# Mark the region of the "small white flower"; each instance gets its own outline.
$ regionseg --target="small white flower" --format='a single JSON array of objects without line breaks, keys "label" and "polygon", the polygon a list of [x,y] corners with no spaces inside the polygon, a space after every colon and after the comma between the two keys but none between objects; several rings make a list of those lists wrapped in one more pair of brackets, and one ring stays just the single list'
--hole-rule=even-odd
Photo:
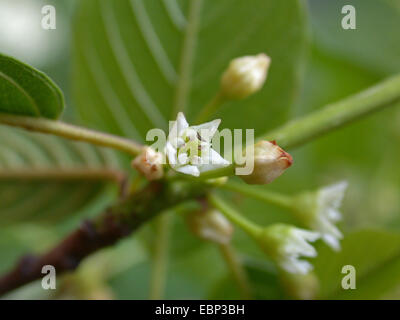
[{"label": "small white flower", "polygon": [[267,74],[271,59],[265,54],[262,53],[254,56],[246,56],[237,58],[231,61],[229,66],[224,73],[221,80],[221,92],[223,96],[230,100],[234,100],[243,99],[255,93],[261,89],[267,77]]},{"label": "small white flower", "polygon": [[344,181],[338,183],[322,188],[317,193],[317,214],[315,215],[315,219],[312,223],[312,228],[320,232],[325,243],[336,250],[340,250],[340,245],[339,240],[343,238],[343,236],[339,229],[335,225],[335,223],[341,220],[342,216],[339,210],[348,184]]},{"label": "small white flower", "polygon": [[179,112],[176,121],[172,122],[165,150],[170,166],[175,170],[182,173],[195,176],[199,176],[201,172],[205,172],[211,170],[223,167],[228,166],[229,162],[219,155],[216,151],[212,149],[211,141],[219,126],[221,120],[216,120],[196,126],[189,126],[182,112]]},{"label": "small white flower", "polygon": [[323,241],[333,249],[336,250],[340,250],[340,240],[344,237],[335,224],[341,220],[342,216],[339,210],[348,184],[344,181],[322,188],[314,192],[307,192],[300,195],[294,203],[294,210],[304,225],[320,233]]},{"label": "small white flower", "polygon": [[320,238],[320,234],[317,232],[310,231],[283,224],[277,224],[264,228],[259,236],[258,240],[261,245],[268,255],[272,257],[279,267],[290,273],[299,274],[306,274],[312,269],[312,265],[308,261],[299,259],[302,257],[316,257],[317,253],[314,247],[307,242],[313,242]]},{"label": "small white flower", "polygon": [[298,259],[302,256],[307,257],[316,257],[317,253],[314,247],[307,242],[314,242],[321,236],[316,232],[309,231],[293,227],[290,230],[286,240],[282,246],[281,251],[282,257],[279,263],[282,268],[288,272],[293,273],[306,274],[314,268],[308,261]]}]

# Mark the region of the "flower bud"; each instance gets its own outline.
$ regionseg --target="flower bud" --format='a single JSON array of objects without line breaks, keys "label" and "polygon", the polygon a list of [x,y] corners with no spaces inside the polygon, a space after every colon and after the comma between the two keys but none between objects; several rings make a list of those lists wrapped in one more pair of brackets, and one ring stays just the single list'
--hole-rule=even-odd
[{"label": "flower bud", "polygon": [[[292,156],[277,145],[275,141],[270,142],[268,141],[261,141],[254,145],[254,168],[251,174],[247,175],[240,176],[246,183],[251,184],[268,184],[277,178],[288,168],[292,165],[293,161]],[[251,155],[245,155],[250,157]]]},{"label": "flower bud", "polygon": [[197,211],[192,213],[188,215],[186,221],[190,229],[195,235],[204,240],[209,241],[220,244],[228,244],[231,240],[233,233],[234,229],[230,222],[225,218],[225,216],[218,211],[214,209],[210,210],[204,211]]},{"label": "flower bud", "polygon": [[150,181],[155,180],[161,179],[163,176],[163,155],[160,153],[155,151],[149,147],[144,147],[140,155],[135,158],[132,162],[132,167],[133,167]]},{"label": "flower bud", "polygon": [[306,274],[296,274],[284,272],[280,272],[280,280],[282,285],[288,294],[290,296],[295,299],[308,300],[312,300],[316,298],[320,288],[318,279],[314,272],[311,271]]},{"label": "flower bud", "polygon": [[308,243],[315,241],[320,237],[319,233],[306,230],[283,224],[276,224],[263,228],[255,237],[262,248],[275,262],[280,268],[287,272],[295,274],[306,274],[312,269],[312,265],[308,261],[300,260],[300,256],[311,257],[315,257],[317,253],[313,246]]},{"label": "flower bud", "polygon": [[222,76],[221,83],[221,93],[227,100],[236,100],[243,99],[259,91],[263,85],[267,77],[267,73],[270,63],[270,58],[262,53],[255,56],[246,56],[235,59],[231,61],[229,66]]}]

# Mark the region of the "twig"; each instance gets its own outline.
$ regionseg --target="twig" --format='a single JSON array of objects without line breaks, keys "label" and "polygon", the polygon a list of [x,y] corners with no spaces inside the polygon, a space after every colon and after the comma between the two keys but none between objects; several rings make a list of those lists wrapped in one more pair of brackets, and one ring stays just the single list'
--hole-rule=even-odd
[{"label": "twig", "polygon": [[158,214],[186,200],[203,194],[203,189],[197,185],[189,184],[176,188],[163,182],[153,182],[137,193],[121,200],[109,208],[101,215],[97,219],[85,222],[50,251],[40,256],[28,255],[22,258],[12,270],[0,278],[0,296],[28,283],[43,277],[41,272],[44,265],[50,265],[54,266],[58,275],[75,269],[85,257],[98,250],[112,245],[121,239],[127,236]]},{"label": "twig", "polygon": [[23,128],[27,130],[32,131],[50,134],[73,140],[89,142],[96,145],[114,148],[135,156],[140,153],[143,146],[131,140],[117,136],[65,123],[58,121],[41,118],[19,116],[4,114],[0,114],[0,123],[6,124],[12,126]]}]

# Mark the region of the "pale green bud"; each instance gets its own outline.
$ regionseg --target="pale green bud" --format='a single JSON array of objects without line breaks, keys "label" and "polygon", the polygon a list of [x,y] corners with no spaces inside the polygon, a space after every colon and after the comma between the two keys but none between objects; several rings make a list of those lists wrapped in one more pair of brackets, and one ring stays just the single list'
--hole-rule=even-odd
[{"label": "pale green bud", "polygon": [[229,66],[222,76],[221,81],[221,93],[223,97],[229,100],[236,100],[243,99],[255,93],[261,89],[264,84],[267,77],[268,70],[270,63],[270,58],[262,53],[255,56],[246,56],[235,59],[231,61]]},{"label": "pale green bud", "polygon": [[161,179],[164,173],[163,164],[163,155],[149,147],[144,147],[142,151],[132,162],[132,166],[149,181]]},{"label": "pale green bud", "polygon": [[196,211],[192,213],[187,215],[186,221],[191,231],[198,237],[204,240],[209,241],[220,244],[228,244],[231,240],[233,233],[234,229],[232,225],[223,214],[218,211],[214,209],[203,211]]}]

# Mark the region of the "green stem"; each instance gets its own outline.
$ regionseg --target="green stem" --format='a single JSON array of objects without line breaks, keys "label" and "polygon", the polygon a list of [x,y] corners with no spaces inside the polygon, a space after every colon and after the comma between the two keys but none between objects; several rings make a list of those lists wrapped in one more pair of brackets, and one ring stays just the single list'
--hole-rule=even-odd
[{"label": "green stem", "polygon": [[251,236],[255,236],[260,233],[262,229],[257,225],[245,218],[239,213],[231,207],[223,200],[215,194],[209,194],[208,199],[212,205],[222,213],[230,220],[234,223],[239,226]]},{"label": "green stem", "polygon": [[[258,138],[258,140],[276,140],[279,145],[283,148],[288,149],[300,146],[320,136],[352,122],[375,111],[378,111],[390,106],[400,106],[400,75],[396,75],[368,89],[341,101],[326,106],[317,111],[303,117],[294,120]],[[235,165],[233,164],[222,169],[212,170],[201,176],[208,179],[234,174]]]},{"label": "green stem", "polygon": [[256,187],[250,186],[243,183],[227,182],[226,184],[222,184],[217,186],[219,188],[239,193],[245,196],[248,196],[266,203],[271,204],[282,207],[286,209],[292,209],[292,197],[282,194],[263,189],[261,190]]},{"label": "green stem", "polygon": [[153,300],[158,300],[163,299],[166,284],[168,265],[168,253],[170,237],[170,227],[172,220],[173,216],[169,214],[165,214],[157,218],[156,225],[156,237],[154,255],[152,263],[153,263],[150,286],[150,294],[149,298]]},{"label": "green stem", "polygon": [[19,116],[4,114],[0,114],[0,123],[12,126],[19,127],[32,131],[56,135],[64,138],[91,143],[96,145],[108,147],[120,150],[134,156],[138,155],[143,146],[131,140],[113,135],[100,132],[57,121],[41,118]]},{"label": "green stem", "polygon": [[196,123],[200,123],[205,122],[222,106],[225,101],[224,97],[219,93],[217,93],[214,97],[200,112],[196,119]]},{"label": "green stem", "polygon": [[326,106],[321,109],[306,116],[296,119],[277,129],[264,135],[260,140],[276,140],[281,147],[286,148],[293,148],[301,145],[328,132],[332,131],[364,116],[389,106],[400,105],[400,74],[386,80],[366,90],[341,101]]},{"label": "green stem", "polygon": [[219,186],[222,188],[236,192],[237,192],[243,195],[248,196],[261,201],[267,203],[282,207],[288,209],[292,209],[292,197],[279,193],[263,189],[261,190],[256,187],[250,186],[246,184],[240,183],[230,182]]},{"label": "green stem", "polygon": [[229,244],[220,244],[219,247],[221,253],[237,284],[240,290],[243,299],[249,300],[252,297],[251,292],[251,286],[250,286],[247,274],[242,264],[233,247]]}]

